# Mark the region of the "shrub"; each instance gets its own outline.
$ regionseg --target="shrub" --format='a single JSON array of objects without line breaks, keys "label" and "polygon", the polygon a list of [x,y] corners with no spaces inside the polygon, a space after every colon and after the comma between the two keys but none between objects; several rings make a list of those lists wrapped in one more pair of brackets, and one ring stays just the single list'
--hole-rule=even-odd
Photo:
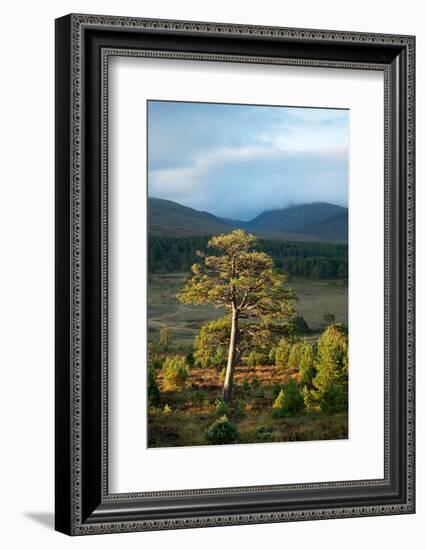
[{"label": "shrub", "polygon": [[259,380],[255,377],[253,377],[250,381],[251,388],[255,390],[255,389],[259,388],[260,384]]},{"label": "shrub", "polygon": [[174,396],[175,404],[180,406],[184,405],[186,406],[192,399],[192,392],[189,386],[187,385],[186,385]]},{"label": "shrub", "polygon": [[291,347],[290,352],[288,356],[287,367],[290,369],[299,369],[300,360],[301,356],[302,348],[302,343],[300,342],[295,342]]},{"label": "shrub", "polygon": [[320,400],[320,407],[321,411],[327,413],[331,413],[346,412],[348,405],[347,393],[341,385],[330,383],[325,387]]},{"label": "shrub", "polygon": [[201,390],[198,390],[194,392],[193,397],[194,401],[201,403],[206,399],[207,395],[205,391]]},{"label": "shrub", "polygon": [[159,354],[155,344],[153,342],[149,342],[148,345],[148,363],[149,367],[151,367],[155,369],[160,369],[162,365],[162,360],[160,355]]},{"label": "shrub", "polygon": [[228,415],[229,413],[229,406],[223,400],[219,399],[218,398],[215,402],[215,414],[221,417],[224,415]]},{"label": "shrub", "polygon": [[246,362],[247,366],[251,367],[255,367],[258,365],[263,364],[267,362],[267,357],[266,359],[265,355],[260,352],[255,351],[251,351],[248,356],[247,355]]},{"label": "shrub", "polygon": [[227,444],[234,443],[240,439],[240,435],[237,429],[233,423],[229,421],[226,415],[224,415],[219,419],[217,420],[206,429],[205,433],[205,437],[208,442],[212,444]]},{"label": "shrub", "polygon": [[276,384],[273,385],[272,390],[272,394],[275,400],[276,396],[277,397],[281,390],[282,389],[280,385],[276,383]]},{"label": "shrub", "polygon": [[148,343],[147,349],[148,353],[148,362],[150,362],[150,363],[156,358],[157,354],[157,350],[155,345],[154,342],[151,341],[149,342]]},{"label": "shrub", "polygon": [[188,376],[188,370],[185,358],[177,355],[175,356],[170,356],[165,359],[162,369],[163,379],[163,389],[166,391],[175,391],[183,389],[185,387]]},{"label": "shrub", "polygon": [[287,368],[288,360],[291,348],[291,346],[288,340],[282,337],[279,342],[275,354],[275,364],[277,368],[282,369]]},{"label": "shrub", "polygon": [[273,346],[270,351],[269,354],[268,358],[269,360],[269,364],[273,364],[272,365],[276,364],[276,355],[277,347],[275,346]]},{"label": "shrub", "polygon": [[301,334],[305,334],[310,332],[310,329],[304,317],[300,315],[296,315],[291,319],[287,321],[283,324],[282,328],[286,337],[290,340]]},{"label": "shrub", "polygon": [[305,406],[306,410],[310,412],[314,412],[318,411],[319,407],[315,399],[312,394],[311,390],[306,386],[304,386],[302,392]]},{"label": "shrub", "polygon": [[[312,399],[323,410],[328,408],[343,407],[343,405],[336,404],[342,402],[342,395],[347,394],[348,368],[348,341],[346,329],[341,325],[330,325],[323,333],[317,343],[317,350],[314,365],[316,373],[312,381],[313,388],[310,391]],[[335,387],[332,389],[328,386],[338,386],[340,389],[338,393]],[[329,404],[335,402],[335,405]],[[340,397],[336,394],[339,393]]]},{"label": "shrub", "polygon": [[264,389],[261,385],[257,377],[255,377],[251,379],[250,383],[251,391],[251,395],[258,398],[263,398],[264,396]]},{"label": "shrub", "polygon": [[305,340],[302,342],[301,347],[299,361],[299,366],[300,382],[302,386],[312,387],[312,381],[316,374],[316,370],[314,366],[314,352],[313,348],[311,344]]},{"label": "shrub", "polygon": [[248,380],[244,380],[242,384],[242,388],[243,392],[247,393],[250,392],[250,384]]},{"label": "shrub", "polygon": [[310,332],[310,328],[303,316],[299,315],[301,316],[295,316],[293,320],[293,324],[295,333],[298,334],[305,334]]},{"label": "shrub", "polygon": [[243,418],[247,415],[246,408],[247,403],[243,400],[239,400],[237,406],[235,410],[235,416],[239,418]]},{"label": "shrub", "polygon": [[261,442],[270,442],[274,440],[273,431],[272,427],[268,427],[263,425],[257,425],[253,433],[255,440]]},{"label": "shrub", "polygon": [[162,413],[167,416],[171,414],[172,414],[172,408],[167,404],[166,403],[163,409]]},{"label": "shrub", "polygon": [[194,365],[194,356],[193,352],[188,352],[186,356],[186,362],[188,366],[193,367]]},{"label": "shrub", "polygon": [[287,383],[283,385],[283,388],[278,395],[273,404],[272,413],[275,416],[290,416],[295,415],[303,411],[304,407],[305,408],[303,395],[299,386],[295,380],[291,378]]},{"label": "shrub", "polygon": [[161,400],[161,396],[159,388],[156,379],[156,375],[155,371],[153,367],[148,368],[148,401],[150,406],[158,406]]}]

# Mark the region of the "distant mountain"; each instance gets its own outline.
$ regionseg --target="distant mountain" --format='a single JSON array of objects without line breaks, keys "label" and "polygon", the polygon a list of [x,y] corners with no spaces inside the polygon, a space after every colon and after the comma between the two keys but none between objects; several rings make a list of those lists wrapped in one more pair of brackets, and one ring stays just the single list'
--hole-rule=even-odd
[{"label": "distant mountain", "polygon": [[183,236],[202,236],[228,232],[236,228],[242,228],[253,233],[262,238],[295,241],[324,241],[346,242],[348,229],[347,218],[347,208],[327,203],[315,203],[264,212],[252,220],[247,222],[217,217],[207,212],[196,210],[168,200],[148,198],[148,228],[151,233],[162,235]]},{"label": "distant mountain", "polygon": [[280,232],[295,232],[299,233],[305,226],[320,223],[342,214],[347,215],[347,209],[333,204],[319,202],[317,203],[307,204],[269,211],[264,212],[246,224],[247,229],[254,230]]},{"label": "distant mountain", "polygon": [[318,223],[306,225],[299,230],[305,235],[311,235],[325,241],[335,241],[348,242],[348,217],[347,208],[345,212],[333,217]]},{"label": "distant mountain", "polygon": [[154,198],[148,198],[148,229],[151,233],[166,235],[173,235],[177,236],[182,235],[188,236],[193,235],[210,235],[229,232],[233,227],[219,218],[207,212],[198,211],[181,205],[172,201]]}]

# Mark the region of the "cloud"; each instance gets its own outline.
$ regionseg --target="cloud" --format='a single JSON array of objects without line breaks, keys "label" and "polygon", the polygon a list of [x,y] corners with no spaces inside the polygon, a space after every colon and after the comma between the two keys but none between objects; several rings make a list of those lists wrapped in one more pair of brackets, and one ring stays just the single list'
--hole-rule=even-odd
[{"label": "cloud", "polygon": [[339,110],[182,103],[174,102],[149,102],[148,148],[148,175],[149,195],[172,200],[197,209],[209,211],[219,216],[248,219],[264,210],[320,200],[345,205],[347,200],[348,142],[348,112]]}]

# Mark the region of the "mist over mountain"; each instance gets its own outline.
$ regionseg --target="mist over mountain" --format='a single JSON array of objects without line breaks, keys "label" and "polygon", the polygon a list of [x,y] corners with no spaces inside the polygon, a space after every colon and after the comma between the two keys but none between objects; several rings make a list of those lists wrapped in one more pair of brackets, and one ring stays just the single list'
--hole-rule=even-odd
[{"label": "mist over mountain", "polygon": [[153,198],[148,198],[148,231],[153,234],[174,236],[209,235],[228,232],[238,228],[247,230],[262,238],[296,241],[317,241],[348,242],[348,208],[324,202],[319,202],[266,211],[249,221],[220,218],[208,212],[193,209],[168,200]]}]

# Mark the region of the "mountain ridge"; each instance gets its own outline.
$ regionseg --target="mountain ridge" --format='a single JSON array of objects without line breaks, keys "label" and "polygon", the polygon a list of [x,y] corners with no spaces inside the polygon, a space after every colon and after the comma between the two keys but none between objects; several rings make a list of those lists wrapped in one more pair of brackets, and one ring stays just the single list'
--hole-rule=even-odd
[{"label": "mountain ridge", "polygon": [[348,216],[348,208],[324,202],[307,203],[263,212],[251,220],[245,221],[218,217],[206,211],[199,211],[170,200],[148,197],[148,230],[154,234],[175,236],[210,235],[228,232],[238,228],[249,231],[261,238],[295,241],[305,240],[310,241],[316,241],[347,242],[348,236],[347,220]]}]

